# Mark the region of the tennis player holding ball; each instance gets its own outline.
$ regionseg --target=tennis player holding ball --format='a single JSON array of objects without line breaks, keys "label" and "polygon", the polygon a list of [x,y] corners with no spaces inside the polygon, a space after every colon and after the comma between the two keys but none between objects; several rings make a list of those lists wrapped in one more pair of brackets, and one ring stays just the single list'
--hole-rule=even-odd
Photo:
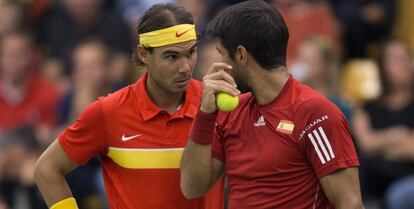
[{"label": "tennis player holding ball", "polygon": [[102,162],[105,186],[111,209],[223,209],[223,191],[221,183],[204,197],[193,200],[187,200],[180,191],[179,184],[180,179],[179,164],[184,146],[187,142],[190,128],[199,106],[201,94],[201,83],[191,79],[192,74],[197,57],[196,48],[197,38],[192,16],[182,8],[172,4],[159,4],[150,8],[139,21],[138,28],[139,43],[136,51],[137,63],[146,67],[147,71],[136,83],[100,99],[87,107],[74,124],[67,128],[51,146],[43,154],[37,164],[35,174],[36,182],[48,206],[53,209],[74,209],[79,208],[63,176],[78,165],[82,165],[98,154]]},{"label": "tennis player holding ball", "polygon": [[[347,122],[338,108],[318,93],[291,77],[286,67],[286,51],[289,33],[283,18],[275,8],[261,0],[250,0],[227,8],[212,20],[207,29],[207,34],[216,41],[216,47],[222,57],[224,63],[215,63],[203,79],[203,93],[201,107],[194,121],[189,141],[185,149],[181,163],[181,189],[186,197],[195,198],[204,195],[224,173],[229,177],[228,209],[358,209],[363,208],[358,175],[359,164]],[[218,112],[214,94],[224,92],[236,96],[239,88],[244,94],[239,95],[240,103],[232,112]]]}]

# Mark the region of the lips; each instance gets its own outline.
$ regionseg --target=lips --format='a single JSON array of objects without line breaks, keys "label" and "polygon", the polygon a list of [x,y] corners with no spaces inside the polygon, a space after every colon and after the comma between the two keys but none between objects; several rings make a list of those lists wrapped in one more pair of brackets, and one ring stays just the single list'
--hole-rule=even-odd
[{"label": "lips", "polygon": [[187,84],[190,80],[190,78],[180,78],[182,79],[178,79],[174,82],[181,86],[187,85]]}]

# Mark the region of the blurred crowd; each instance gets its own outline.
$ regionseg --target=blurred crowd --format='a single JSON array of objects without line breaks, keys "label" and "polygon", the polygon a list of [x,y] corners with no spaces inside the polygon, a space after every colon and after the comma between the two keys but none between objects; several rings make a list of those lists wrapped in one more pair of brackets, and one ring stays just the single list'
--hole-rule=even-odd
[{"label": "blurred crowd", "polygon": [[[0,209],[42,209],[46,207],[34,184],[32,176],[34,165],[41,152],[58,137],[61,130],[74,121],[79,113],[90,103],[96,99],[136,81],[145,70],[130,61],[136,42],[135,28],[138,19],[151,5],[158,3],[175,2],[184,6],[195,18],[197,30],[201,35],[208,21],[222,9],[241,0],[0,0]],[[366,208],[405,209],[414,208],[414,135],[414,12],[414,0],[268,0],[273,5],[282,13],[289,28],[288,68],[295,78],[307,84],[333,101],[343,112],[351,125],[361,164],[360,172],[363,195]],[[99,167],[99,159],[94,159],[86,165],[78,168],[66,177],[82,209],[106,208]],[[200,80],[212,63],[219,59],[216,49],[206,42],[200,42],[198,48],[199,60],[193,76]]]}]

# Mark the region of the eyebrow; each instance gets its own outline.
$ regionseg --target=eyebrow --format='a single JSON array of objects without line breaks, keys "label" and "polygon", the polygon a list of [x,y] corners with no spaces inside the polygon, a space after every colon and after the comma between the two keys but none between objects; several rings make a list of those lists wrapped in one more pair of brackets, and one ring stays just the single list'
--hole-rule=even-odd
[{"label": "eyebrow", "polygon": [[[163,54],[180,54],[180,52],[173,50],[167,50],[162,53]],[[194,44],[194,46],[193,44],[189,50],[190,51],[192,51],[197,45],[197,43]]]}]

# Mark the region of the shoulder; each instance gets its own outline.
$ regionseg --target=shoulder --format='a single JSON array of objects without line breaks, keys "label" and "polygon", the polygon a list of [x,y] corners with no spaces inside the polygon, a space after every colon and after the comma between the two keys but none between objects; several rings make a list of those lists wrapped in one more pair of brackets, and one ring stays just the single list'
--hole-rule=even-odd
[{"label": "shoulder", "polygon": [[292,100],[291,102],[292,110],[295,116],[303,118],[303,116],[308,115],[312,115],[320,113],[327,112],[338,114],[341,114],[341,112],[337,106],[327,98],[322,95],[306,85],[296,81],[293,89],[293,96],[291,96]]},{"label": "shoulder", "polygon": [[125,87],[114,92],[110,93],[106,96],[101,97],[97,100],[101,102],[104,109],[109,108],[116,108],[121,107],[127,104],[133,100],[135,99],[135,95],[133,94],[134,90],[134,86],[137,84],[132,84],[134,85],[129,85]]}]

